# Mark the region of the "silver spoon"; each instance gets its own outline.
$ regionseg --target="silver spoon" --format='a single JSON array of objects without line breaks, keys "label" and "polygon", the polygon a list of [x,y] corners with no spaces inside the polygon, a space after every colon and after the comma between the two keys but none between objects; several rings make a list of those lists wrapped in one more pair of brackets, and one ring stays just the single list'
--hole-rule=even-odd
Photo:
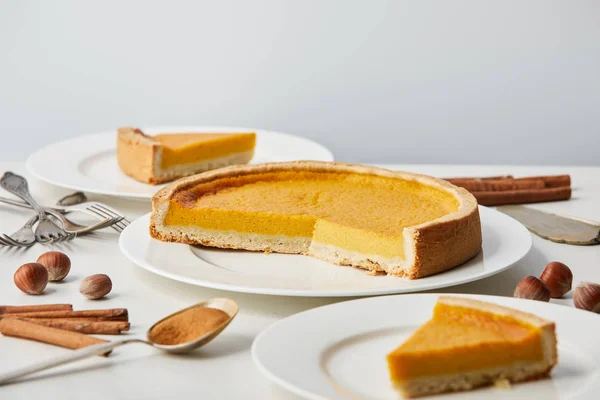
[{"label": "silver spoon", "polygon": [[[237,304],[232,300],[224,298],[214,298],[194,305],[172,314],[160,320],[150,327],[147,332],[147,340],[137,339],[127,339],[119,341],[98,344],[80,349],[50,360],[38,363],[4,374],[0,375],[0,386],[21,377],[86,358],[97,355],[105,354],[120,346],[131,343],[144,343],[165,352],[172,353],[186,353],[205,345],[217,336],[224,330],[237,314],[238,310]],[[186,343],[175,345],[164,345],[153,342],[151,338],[151,331],[158,324],[166,320],[187,310],[198,307],[204,307],[218,309],[225,312],[229,317],[228,319],[211,331]]]}]

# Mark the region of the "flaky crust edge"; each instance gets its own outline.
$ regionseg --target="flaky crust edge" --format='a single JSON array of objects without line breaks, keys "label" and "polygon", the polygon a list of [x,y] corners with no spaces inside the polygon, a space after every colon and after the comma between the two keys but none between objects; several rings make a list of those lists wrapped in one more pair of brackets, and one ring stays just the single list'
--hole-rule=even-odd
[{"label": "flaky crust edge", "polygon": [[163,204],[168,203],[178,193],[189,189],[199,184],[230,177],[271,172],[288,171],[339,172],[366,174],[416,181],[446,191],[459,200],[459,210],[442,217],[416,226],[404,228],[404,243],[406,262],[400,270],[392,270],[387,273],[412,279],[416,279],[442,272],[460,265],[474,257],[480,252],[482,243],[481,227],[478,206],[475,197],[467,191],[441,179],[423,175],[400,171],[393,171],[381,168],[336,162],[310,161],[294,161],[292,162],[269,163],[250,165],[237,165],[206,172],[177,180],[157,192],[152,198],[153,208],[150,225],[150,235],[157,239],[167,241],[172,240],[157,229],[162,223],[157,216],[157,212]]},{"label": "flaky crust edge", "polygon": [[146,136],[140,131],[130,127],[123,127],[117,129],[117,158],[118,164],[122,172],[131,177],[137,180],[145,183],[154,184],[163,183],[155,174],[155,167],[161,145],[150,137]]}]

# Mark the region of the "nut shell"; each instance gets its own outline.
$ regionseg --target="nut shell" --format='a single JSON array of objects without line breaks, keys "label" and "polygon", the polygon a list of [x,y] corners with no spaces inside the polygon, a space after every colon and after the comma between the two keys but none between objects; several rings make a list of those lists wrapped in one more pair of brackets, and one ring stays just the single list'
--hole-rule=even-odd
[{"label": "nut shell", "polygon": [[103,297],[109,293],[112,289],[112,284],[111,280],[107,275],[103,274],[96,274],[87,277],[82,280],[80,287],[80,293],[89,299],[95,300]]},{"label": "nut shell", "polygon": [[43,265],[48,271],[49,281],[61,281],[67,276],[70,271],[71,265],[71,261],[69,257],[65,254],[61,252],[55,251],[51,251],[41,254],[37,261],[37,262]]},{"label": "nut shell", "polygon": [[596,313],[600,313],[600,285],[595,283],[587,282],[581,282],[576,288],[574,292],[573,298],[575,307],[581,309],[591,311]]},{"label": "nut shell", "polygon": [[41,294],[46,288],[48,281],[48,272],[42,264],[36,263],[26,263],[17,269],[14,275],[14,283],[21,291],[27,294],[34,295]]},{"label": "nut shell", "polygon": [[573,275],[569,267],[560,262],[549,262],[546,266],[540,277],[540,280],[545,283],[550,290],[551,298],[560,298],[570,291],[572,287]]},{"label": "nut shell", "polygon": [[535,300],[547,302],[550,300],[550,289],[546,285],[546,284],[539,279],[533,276],[527,276],[520,281],[517,285],[513,295],[514,297]]}]

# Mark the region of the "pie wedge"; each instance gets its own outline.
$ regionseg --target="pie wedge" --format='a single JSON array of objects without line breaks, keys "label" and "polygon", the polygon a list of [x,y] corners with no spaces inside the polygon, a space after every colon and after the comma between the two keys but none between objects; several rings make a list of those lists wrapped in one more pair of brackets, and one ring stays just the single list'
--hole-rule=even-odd
[{"label": "pie wedge", "polygon": [[480,252],[482,239],[477,202],[470,193],[445,181],[426,176],[371,167],[331,162],[299,161],[229,167],[181,179],[165,187],[154,196],[150,230],[151,236],[159,240],[256,251],[305,254],[330,262],[415,279],[437,273],[462,264]]},{"label": "pie wedge", "polygon": [[386,357],[392,381],[406,397],[417,397],[452,391],[468,390],[500,381],[518,382],[546,377],[557,362],[557,345],[554,323],[530,314],[489,303],[466,298],[442,296],[438,300],[431,319],[423,325],[405,342]]},{"label": "pie wedge", "polygon": [[182,177],[235,164],[246,164],[252,159],[254,152],[256,137],[255,133],[188,133],[160,134],[153,136],[145,135],[141,130],[127,127],[117,129],[117,158],[119,166],[124,173],[137,180],[145,183],[156,184],[170,181]]}]

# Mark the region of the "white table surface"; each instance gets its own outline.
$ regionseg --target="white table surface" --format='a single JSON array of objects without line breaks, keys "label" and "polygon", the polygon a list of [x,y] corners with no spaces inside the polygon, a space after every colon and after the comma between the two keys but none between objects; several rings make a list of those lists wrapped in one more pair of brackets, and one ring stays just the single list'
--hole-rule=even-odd
[{"label": "white table surface", "polygon": [[[95,236],[83,237],[57,247],[37,245],[27,250],[0,248],[0,304],[72,303],[76,309],[124,307],[129,308],[132,325],[130,336],[144,336],[148,326],[165,315],[196,302],[213,297],[225,296],[234,299],[240,306],[240,313],[227,330],[212,343],[194,353],[182,356],[166,355],[140,344],[133,344],[117,350],[107,359],[97,357],[37,375],[25,381],[0,387],[0,399],[37,398],[84,399],[166,399],[175,398],[220,399],[297,399],[298,397],[281,389],[261,375],[250,359],[250,347],[256,335],[275,321],[298,312],[346,299],[300,298],[243,294],[196,287],[155,276],[135,266],[119,252],[116,232],[107,230]],[[600,221],[600,167],[444,166],[420,165],[387,165],[392,169],[401,169],[443,177],[509,174],[524,176],[569,173],[572,177],[574,192],[571,201],[537,204],[537,208]],[[553,243],[534,236],[534,248],[520,263],[503,273],[483,280],[441,290],[446,293],[469,293],[511,296],[517,282],[526,275],[539,275],[547,262],[558,259],[570,266],[574,273],[574,286],[582,280],[600,282],[600,246],[579,247]],[[72,259],[72,271],[64,283],[50,284],[43,296],[29,296],[20,292],[13,284],[13,273],[22,263],[35,261],[41,253],[51,249],[64,250]],[[69,351],[44,344],[0,336],[0,373]],[[92,301],[84,298],[77,292],[80,279],[94,273],[106,273],[113,279],[113,290],[106,300]],[[11,232],[21,226],[31,213],[0,204],[0,232]],[[113,206],[133,219],[151,210],[149,203],[91,196]],[[69,191],[47,185],[30,177],[31,192],[43,203],[50,204]],[[0,173],[9,170],[26,175],[22,163],[0,163]],[[572,307],[572,291],[566,298],[552,301]]]}]

